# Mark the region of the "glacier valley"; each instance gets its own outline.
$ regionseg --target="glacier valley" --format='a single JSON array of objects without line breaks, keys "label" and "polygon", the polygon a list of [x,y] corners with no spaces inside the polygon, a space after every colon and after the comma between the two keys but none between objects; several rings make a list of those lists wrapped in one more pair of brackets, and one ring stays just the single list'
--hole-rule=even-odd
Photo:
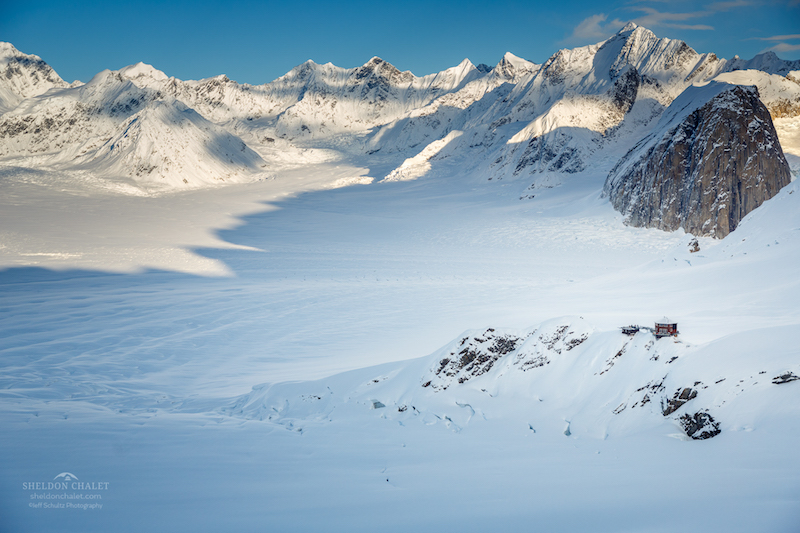
[{"label": "glacier valley", "polygon": [[[800,436],[800,279],[800,73],[800,64],[766,54],[748,61],[720,59],[631,24],[602,44],[557,52],[541,66],[507,53],[494,68],[469,62],[420,78],[376,58],[354,70],[308,62],[262,87],[241,85],[223,76],[199,81],[180,81],[143,64],[100,73],[87,83],[65,83],[42,59],[0,46],[0,404],[2,475],[0,481],[0,530],[12,532],[109,531],[525,531],[660,532],[664,531],[793,532],[800,521],[800,470],[793,462]],[[758,95],[777,132],[755,151],[781,154],[789,178],[769,197],[741,217],[727,235],[637,226],[609,200],[614,168],[673,131],[676,123],[733,86]],[[647,328],[666,315],[678,323],[679,336],[657,338]],[[619,329],[630,324],[645,326],[630,337]]]}]

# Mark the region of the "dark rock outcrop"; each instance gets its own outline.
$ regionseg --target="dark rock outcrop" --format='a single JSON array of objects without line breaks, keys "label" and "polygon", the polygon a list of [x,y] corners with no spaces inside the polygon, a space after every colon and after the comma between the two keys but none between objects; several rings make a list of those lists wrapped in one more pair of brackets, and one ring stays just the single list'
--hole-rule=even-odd
[{"label": "dark rock outcrop", "polygon": [[[435,375],[443,379],[451,378],[459,383],[463,383],[473,378],[488,372],[499,358],[513,351],[523,339],[510,335],[496,334],[494,328],[489,328],[481,335],[464,337],[460,342],[457,348],[451,351],[448,356],[440,360]],[[448,388],[450,382],[433,385],[435,390]],[[423,387],[430,386],[430,380],[423,385]]]},{"label": "dark rock outcrop", "polygon": [[800,376],[795,375],[791,372],[786,372],[782,374],[773,378],[772,383],[775,384],[783,384],[788,383],[794,381],[800,380]]},{"label": "dark rock outcrop", "polygon": [[[687,233],[723,238],[735,229],[743,218],[790,182],[790,172],[769,113],[761,101],[755,87],[711,83],[711,87],[691,87],[670,106],[655,132],[632,149],[612,170],[607,179],[604,190],[615,208],[626,216],[626,224],[639,227],[653,227],[672,232],[682,227]],[[710,94],[714,96],[704,101],[703,96]]]},{"label": "dark rock outcrop", "polygon": [[686,414],[679,418],[680,425],[688,437],[694,440],[703,440],[711,438],[721,433],[720,425],[708,412],[698,412],[693,415]]},{"label": "dark rock outcrop", "polygon": [[693,399],[697,396],[697,391],[688,387],[675,392],[672,399],[667,400],[665,405],[663,405],[662,412],[663,416],[668,416],[676,411],[685,404]]}]

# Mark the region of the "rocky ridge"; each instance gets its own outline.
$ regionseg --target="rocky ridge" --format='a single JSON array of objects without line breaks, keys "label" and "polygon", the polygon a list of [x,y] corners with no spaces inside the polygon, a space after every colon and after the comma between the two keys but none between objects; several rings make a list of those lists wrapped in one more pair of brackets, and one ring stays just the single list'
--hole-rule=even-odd
[{"label": "rocky ridge", "polygon": [[737,415],[758,405],[756,398],[778,394],[795,395],[797,366],[789,353],[763,360],[713,344],[696,346],[671,338],[658,338],[643,329],[630,338],[619,331],[599,331],[580,317],[557,318],[525,330],[490,328],[467,332],[430,356],[341,374],[318,381],[259,385],[221,409],[226,415],[268,421],[294,432],[325,425],[348,411],[365,413],[376,409],[387,423],[438,425],[455,433],[500,417],[530,432],[560,432],[567,438],[585,437],[602,439],[661,427],[664,432],[688,440],[703,440],[737,429]]},{"label": "rocky ridge", "polygon": [[772,197],[791,180],[790,172],[768,110],[759,99],[758,89],[751,87],[713,82],[705,87],[691,87],[671,105],[651,136],[626,155],[609,174],[604,190],[615,208],[625,215],[625,222],[633,226],[651,227],[672,231],[682,228],[691,234],[723,238],[735,229],[744,216]]}]

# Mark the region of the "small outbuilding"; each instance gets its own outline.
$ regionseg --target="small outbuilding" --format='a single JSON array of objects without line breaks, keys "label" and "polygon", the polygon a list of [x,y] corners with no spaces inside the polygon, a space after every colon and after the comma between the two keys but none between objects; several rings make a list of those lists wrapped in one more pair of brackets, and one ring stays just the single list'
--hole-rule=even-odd
[{"label": "small outbuilding", "polygon": [[658,338],[670,336],[677,336],[678,332],[677,323],[672,321],[666,317],[664,317],[659,321],[655,322],[654,333],[655,337]]},{"label": "small outbuilding", "polygon": [[640,326],[636,325],[630,325],[628,326],[624,326],[620,328],[623,334],[630,336],[634,335],[641,329]]}]

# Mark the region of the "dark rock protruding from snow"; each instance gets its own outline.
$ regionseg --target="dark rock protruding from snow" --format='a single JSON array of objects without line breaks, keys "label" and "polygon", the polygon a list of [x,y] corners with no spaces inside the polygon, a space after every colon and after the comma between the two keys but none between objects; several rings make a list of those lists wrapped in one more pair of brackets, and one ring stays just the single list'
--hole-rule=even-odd
[{"label": "dark rock protruding from snow", "polygon": [[711,438],[721,433],[720,425],[711,415],[706,412],[698,412],[693,415],[686,414],[681,417],[679,421],[685,433],[693,440],[703,440]]},{"label": "dark rock protruding from snow", "polygon": [[[454,381],[462,383],[489,371],[498,359],[514,350],[523,339],[516,336],[504,334],[498,334],[493,328],[489,328],[483,334],[465,336],[460,342],[457,348],[451,351],[448,356],[440,360],[438,367],[435,371],[435,376],[439,378],[433,385],[434,390],[445,389]],[[427,380],[425,386],[431,386],[431,380]]]},{"label": "dark rock protruding from snow", "polygon": [[665,416],[672,414],[685,404],[693,399],[697,396],[697,391],[688,387],[675,392],[675,393],[671,399],[667,400],[662,410],[662,414]]},{"label": "dark rock protruding from snow", "polygon": [[783,384],[791,382],[800,380],[800,376],[795,375],[791,372],[786,372],[782,374],[773,378],[772,383],[775,384]]},{"label": "dark rock protruding from snow", "polygon": [[653,227],[669,231],[681,228],[692,234],[723,238],[735,229],[744,217],[774,195],[791,180],[790,172],[770,116],[755,87],[732,85],[713,82],[703,87],[690,87],[670,105],[653,133],[632,149],[610,172],[605,185],[604,194],[610,197],[613,207],[625,215],[627,224],[639,227]]}]

